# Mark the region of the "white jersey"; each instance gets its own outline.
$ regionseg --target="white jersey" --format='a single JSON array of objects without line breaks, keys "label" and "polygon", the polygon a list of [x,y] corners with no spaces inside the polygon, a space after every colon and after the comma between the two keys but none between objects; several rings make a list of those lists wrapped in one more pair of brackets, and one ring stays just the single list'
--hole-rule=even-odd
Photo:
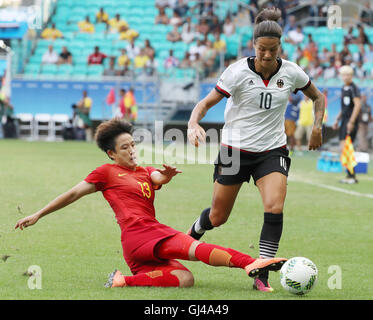
[{"label": "white jersey", "polygon": [[222,134],[222,144],[243,150],[253,152],[261,152],[274,149],[286,145],[287,140],[284,128],[284,115],[288,102],[289,95],[294,92],[308,88],[311,82],[308,76],[299,66],[292,62],[278,58],[278,67],[268,80],[264,80],[263,76],[255,70],[254,57],[250,57],[241,59],[229,66],[223,73],[217,83],[215,89],[228,98],[226,105],[224,116],[225,122]]}]

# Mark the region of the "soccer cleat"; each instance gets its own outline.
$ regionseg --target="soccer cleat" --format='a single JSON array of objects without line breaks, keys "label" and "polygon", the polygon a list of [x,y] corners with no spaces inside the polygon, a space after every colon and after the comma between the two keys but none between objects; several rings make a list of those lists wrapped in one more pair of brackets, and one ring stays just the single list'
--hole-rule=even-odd
[{"label": "soccer cleat", "polygon": [[345,178],[339,181],[340,183],[347,184],[357,184],[358,182],[358,180],[357,179],[352,177],[347,177],[349,178]]},{"label": "soccer cleat", "polygon": [[272,292],[275,290],[269,285],[268,281],[265,281],[265,283],[262,279],[256,278],[254,281],[253,288],[259,291],[266,292]]},{"label": "soccer cleat", "polygon": [[105,284],[104,286],[107,288],[122,287],[126,285],[123,274],[119,271],[116,268],[109,276],[108,280]]},{"label": "soccer cleat", "polygon": [[256,278],[260,275],[264,273],[266,271],[276,271],[280,270],[282,266],[287,260],[286,258],[268,258],[264,259],[260,258],[258,259],[257,259],[252,263],[246,266],[245,270],[249,277]]},{"label": "soccer cleat", "polygon": [[195,231],[194,227],[196,222],[194,222],[192,226],[190,228],[186,233],[188,235],[195,239],[195,240],[199,240],[204,234],[205,233],[200,234]]}]

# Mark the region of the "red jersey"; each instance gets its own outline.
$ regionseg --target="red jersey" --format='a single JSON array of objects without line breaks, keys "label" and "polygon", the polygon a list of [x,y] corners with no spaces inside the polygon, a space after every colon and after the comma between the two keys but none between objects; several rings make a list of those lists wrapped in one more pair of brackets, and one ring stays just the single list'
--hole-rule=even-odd
[{"label": "red jersey", "polygon": [[102,64],[104,59],[107,57],[105,54],[98,52],[100,53],[92,53],[88,58],[88,64]]},{"label": "red jersey", "polygon": [[154,193],[155,189],[150,176],[156,169],[152,167],[137,167],[134,171],[116,164],[106,164],[97,168],[88,175],[85,181],[89,183],[95,184],[97,191],[101,191],[115,213],[116,218],[122,232],[121,238],[122,242],[124,256],[133,273],[136,274],[144,262],[151,261],[159,261],[154,255],[154,248],[157,242],[180,232],[172,228],[158,222],[155,217],[154,198]]}]

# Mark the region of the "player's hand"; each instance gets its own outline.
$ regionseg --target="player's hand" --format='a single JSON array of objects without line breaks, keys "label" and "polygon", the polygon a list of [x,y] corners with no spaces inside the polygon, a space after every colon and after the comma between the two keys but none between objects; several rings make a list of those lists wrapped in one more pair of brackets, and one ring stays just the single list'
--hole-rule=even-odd
[{"label": "player's hand", "polygon": [[188,124],[188,139],[190,143],[196,147],[198,147],[200,142],[203,143],[205,142],[206,138],[206,134],[205,130],[198,124],[196,123],[194,124]]},{"label": "player's hand", "polygon": [[353,132],[354,127],[354,123],[349,121],[347,124],[346,131],[347,129],[347,134],[351,134],[352,130]]},{"label": "player's hand", "polygon": [[339,126],[338,121],[335,121],[332,127],[333,130],[337,130]]},{"label": "player's hand", "polygon": [[19,227],[21,230],[35,224],[39,219],[39,216],[37,215],[33,215],[26,217],[20,220],[16,223],[15,228],[16,230]]},{"label": "player's hand", "polygon": [[171,178],[178,174],[183,172],[179,170],[175,167],[164,164],[163,165],[164,169],[158,169],[159,172],[165,176]]},{"label": "player's hand", "polygon": [[320,128],[313,127],[309,143],[309,150],[315,150],[322,146],[322,129]]}]

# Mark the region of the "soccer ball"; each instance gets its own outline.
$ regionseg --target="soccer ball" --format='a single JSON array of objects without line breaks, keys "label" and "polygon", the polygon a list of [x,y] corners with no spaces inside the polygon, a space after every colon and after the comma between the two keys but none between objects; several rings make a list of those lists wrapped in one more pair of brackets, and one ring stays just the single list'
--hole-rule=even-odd
[{"label": "soccer ball", "polygon": [[317,281],[318,271],[316,265],[310,260],[306,258],[302,257],[293,257],[287,261],[282,267],[280,271],[280,278],[281,284],[285,290],[293,294],[299,295],[303,295],[309,292],[315,285]]}]

